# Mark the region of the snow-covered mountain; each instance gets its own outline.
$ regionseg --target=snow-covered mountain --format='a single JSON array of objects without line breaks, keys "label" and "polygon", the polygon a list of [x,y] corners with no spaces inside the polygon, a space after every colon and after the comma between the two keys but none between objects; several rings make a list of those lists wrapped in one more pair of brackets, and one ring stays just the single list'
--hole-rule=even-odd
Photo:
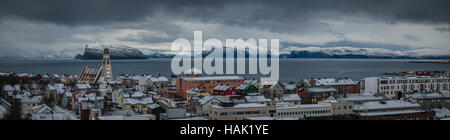
[{"label": "snow-covered mountain", "polygon": [[[129,47],[124,45],[120,45],[103,43],[97,43],[93,44],[87,44],[84,53],[81,57],[81,59],[86,60],[98,60],[103,58],[104,47],[105,48],[109,48],[111,57],[111,59],[147,59],[142,52],[135,48]],[[81,56],[77,56],[78,58]]]},{"label": "snow-covered mountain", "polygon": [[420,49],[414,49],[402,51],[395,51],[387,49],[381,48],[364,48],[342,47],[322,48],[318,47],[288,47],[281,50],[281,57],[288,58],[371,58],[394,59],[438,59],[442,59],[449,58],[450,54],[449,55],[450,50],[440,49],[426,49],[428,48]]}]

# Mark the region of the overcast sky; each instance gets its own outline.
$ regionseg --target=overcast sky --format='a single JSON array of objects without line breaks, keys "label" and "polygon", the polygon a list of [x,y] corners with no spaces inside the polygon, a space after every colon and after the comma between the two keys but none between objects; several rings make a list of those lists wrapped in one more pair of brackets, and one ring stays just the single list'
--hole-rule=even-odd
[{"label": "overcast sky", "polygon": [[294,47],[343,47],[366,48],[381,48],[400,51],[419,49],[428,50],[432,53],[437,52],[441,54],[450,55],[450,1],[446,0],[2,0],[0,7],[0,57],[22,57],[57,58],[72,57],[83,50],[83,46],[90,43],[103,42],[126,45],[138,48],[145,48],[143,52],[165,52],[170,49],[170,43],[177,38],[193,39],[193,30],[202,30],[204,38],[234,39],[241,38],[245,39],[255,38],[279,39],[283,48]]}]

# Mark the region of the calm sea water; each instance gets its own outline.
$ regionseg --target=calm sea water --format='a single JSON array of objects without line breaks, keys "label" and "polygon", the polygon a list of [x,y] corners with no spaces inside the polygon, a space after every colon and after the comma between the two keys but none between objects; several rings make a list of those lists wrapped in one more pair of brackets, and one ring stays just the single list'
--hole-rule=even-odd
[{"label": "calm sea water", "polygon": [[[381,76],[386,72],[419,71],[432,71],[437,70],[446,71],[450,71],[450,64],[424,63],[408,63],[409,60],[399,60],[385,59],[381,60],[365,59],[280,59],[280,80],[285,82],[292,81],[298,81],[301,79],[307,79],[313,77],[317,78],[338,77],[348,77],[357,80],[363,79],[364,77]],[[0,72],[19,72],[38,73],[45,74],[49,73],[66,74],[79,74],[85,66],[90,66],[101,65],[101,61],[66,60],[0,60]],[[170,66],[171,66],[171,59],[150,59],[148,60],[113,60],[112,63],[113,73],[117,75],[121,73],[142,74],[161,74],[168,75],[172,74]],[[253,75],[241,75],[250,79],[257,77]]]}]

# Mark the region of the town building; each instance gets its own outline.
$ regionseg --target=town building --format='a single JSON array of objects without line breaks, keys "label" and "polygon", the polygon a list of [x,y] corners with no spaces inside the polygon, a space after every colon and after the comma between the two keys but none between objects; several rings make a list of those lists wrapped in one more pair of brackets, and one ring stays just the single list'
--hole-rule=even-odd
[{"label": "town building", "polygon": [[236,88],[237,91],[237,95],[243,96],[247,96],[247,93],[259,93],[259,89],[255,86],[251,84],[242,84]]},{"label": "town building", "polygon": [[330,105],[332,108],[332,115],[335,116],[352,115],[355,113],[353,111],[354,103],[350,101],[345,101],[333,99],[335,98],[331,96],[327,100],[323,101],[320,101],[319,104],[328,105]]},{"label": "town building", "polygon": [[33,107],[31,112],[32,116],[31,119],[34,120],[79,120],[75,115],[68,111],[60,108],[58,107],[53,107],[53,108],[44,104],[42,105],[41,105]]},{"label": "town building", "polygon": [[192,98],[192,103],[191,107],[193,112],[199,114],[209,114],[210,107],[212,106],[219,105],[219,103],[223,102],[228,101],[230,100],[230,96],[203,96],[205,97],[199,96],[197,96]]},{"label": "town building", "polygon": [[265,117],[263,116],[272,117],[276,117],[276,107],[265,104],[252,103],[246,104],[240,104],[234,105],[233,103],[229,102],[223,102],[219,105],[211,106],[211,110],[209,115],[209,119],[212,120],[244,120],[245,118],[252,117]]},{"label": "town building", "polygon": [[266,97],[266,98],[273,99],[276,97],[281,97],[281,95],[285,93],[284,87],[285,86],[278,82],[263,82],[265,83],[261,83],[259,89],[260,93]]},{"label": "town building", "polygon": [[386,101],[377,101],[367,102],[360,104],[354,104],[354,110],[361,120],[435,120],[435,111],[428,111],[421,109],[420,104],[414,103],[398,100],[388,100]]},{"label": "town building", "polygon": [[301,118],[301,119],[313,117],[319,117],[332,116],[332,106],[327,104],[314,104],[300,105],[296,105],[292,103],[277,103],[276,106],[277,117],[280,118]]},{"label": "town building", "polygon": [[218,76],[216,77],[181,77],[177,79],[177,89],[179,93],[179,95],[178,96],[182,98],[186,98],[186,94],[190,89],[194,88],[198,88],[204,90],[204,91],[209,93],[213,93],[215,87],[216,87],[220,85],[226,85],[230,86],[237,87],[244,83],[245,82],[243,77],[235,76]]},{"label": "town building", "polygon": [[442,106],[442,102],[446,100],[450,99],[450,94],[448,94],[436,92],[437,93],[419,93],[403,94],[401,98],[401,100],[405,100],[413,103],[417,103],[420,104],[423,109],[441,108]]},{"label": "town building", "polygon": [[327,87],[336,89],[336,95],[356,94],[359,94],[360,92],[360,83],[357,81],[353,81],[352,79],[348,78],[326,78],[322,79],[314,79],[308,80],[306,79],[301,81],[300,83],[300,87],[314,88],[317,87]]},{"label": "town building", "polygon": [[450,77],[439,77],[423,76],[421,77],[385,77],[383,78],[379,77],[375,77],[365,78],[362,82],[362,93],[379,93],[384,94],[392,98],[397,97],[398,93],[425,93],[438,92],[442,90],[449,90],[450,86]]},{"label": "town building", "polygon": [[320,101],[324,101],[325,100],[329,97],[336,94],[336,89],[329,87],[316,87],[314,88],[308,88],[302,92],[300,94],[302,104],[316,104]]},{"label": "town building", "polygon": [[140,87],[142,91],[146,92],[150,91],[157,92],[162,89],[171,85],[171,80],[170,82],[169,78],[162,76],[143,76],[139,81],[139,87]]}]

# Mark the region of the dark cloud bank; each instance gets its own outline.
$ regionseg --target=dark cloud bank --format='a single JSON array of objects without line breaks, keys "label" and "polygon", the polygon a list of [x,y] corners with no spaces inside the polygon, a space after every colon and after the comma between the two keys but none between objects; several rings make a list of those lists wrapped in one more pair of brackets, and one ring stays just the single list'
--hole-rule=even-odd
[{"label": "dark cloud bank", "polygon": [[[178,17],[191,18],[195,18],[208,21],[209,20],[240,24],[250,24],[256,20],[273,20],[290,22],[304,20],[318,12],[328,11],[343,14],[363,13],[378,19],[390,22],[402,21],[432,23],[448,23],[450,20],[450,1],[446,0],[338,0],[231,0],[3,0],[0,6],[0,15],[2,18],[11,17],[68,25],[89,24],[103,24],[111,22],[125,22],[141,20],[146,17],[150,17],[156,12],[162,11]],[[245,9],[253,6],[258,6],[262,8],[249,12]],[[241,17],[243,19],[227,21],[231,17],[237,18]],[[223,11],[231,9],[237,12],[231,12]],[[233,14],[237,13],[241,15],[227,15],[226,13]]]}]

